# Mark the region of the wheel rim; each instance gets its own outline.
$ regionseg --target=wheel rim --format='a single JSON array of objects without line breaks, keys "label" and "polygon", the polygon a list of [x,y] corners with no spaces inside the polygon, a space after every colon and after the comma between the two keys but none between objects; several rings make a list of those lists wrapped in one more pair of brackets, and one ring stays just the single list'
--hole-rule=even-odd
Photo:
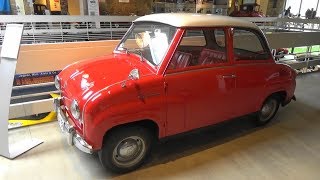
[{"label": "wheel rim", "polygon": [[145,143],[143,139],[137,136],[131,136],[120,141],[114,149],[113,152],[113,160],[116,166],[121,167],[130,167],[135,165],[140,162],[142,158],[143,158],[146,151],[146,148]]},{"label": "wheel rim", "polygon": [[277,108],[277,101],[275,99],[271,99],[267,101],[263,106],[261,110],[260,117],[261,117],[260,120],[263,121],[268,121],[274,114]]}]

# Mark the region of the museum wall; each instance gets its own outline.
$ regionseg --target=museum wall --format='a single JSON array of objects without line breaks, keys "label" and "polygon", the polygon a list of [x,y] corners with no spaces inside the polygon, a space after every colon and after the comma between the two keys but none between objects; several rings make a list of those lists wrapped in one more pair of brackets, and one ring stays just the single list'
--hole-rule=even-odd
[{"label": "museum wall", "polygon": [[16,4],[15,0],[10,0],[10,4],[11,12],[10,14],[17,14]]},{"label": "museum wall", "polygon": [[[155,10],[154,3],[162,0],[120,0],[124,2],[119,2],[119,0],[99,0],[99,5],[100,15],[136,15],[140,16],[151,13]],[[283,11],[283,7],[286,0],[257,0],[257,3],[260,4],[260,9],[266,16],[270,16],[272,17],[277,16]],[[79,0],[60,0],[61,4],[61,14],[66,15],[80,15],[80,4]],[[28,0],[10,0],[11,10],[11,14],[19,14],[16,6],[17,2],[21,1],[24,2],[24,10],[26,15],[33,14],[33,8],[32,3],[28,2]],[[181,9],[191,10],[189,12],[196,12],[195,4],[190,1],[188,1],[192,7],[188,7],[189,3],[184,3],[183,6],[187,6]],[[171,5],[179,9],[178,5],[174,3],[168,3],[175,1],[166,0],[166,9],[172,9]],[[35,0],[35,4],[40,4],[47,5],[50,0]],[[232,7],[228,9],[230,10],[229,14],[233,9],[233,5],[232,0],[223,0],[229,2]],[[214,1],[209,0],[205,3],[201,5],[204,5]],[[183,2],[178,0],[177,0],[177,2]],[[213,2],[218,2],[217,0]],[[240,4],[242,1],[240,0]]]},{"label": "museum wall", "polygon": [[[17,65],[16,73],[21,74],[35,72],[43,72],[47,71],[60,70],[69,64],[73,63],[80,60],[101,56],[112,53],[115,47],[119,42],[118,40],[109,40],[107,41],[99,41],[77,42],[70,42],[51,44],[31,44],[33,45],[26,44],[21,46],[20,52]],[[44,62],[43,58],[46,57]],[[50,56],[47,55],[50,54]]]},{"label": "museum wall", "polygon": [[273,1],[271,0],[257,0],[257,3],[260,4],[260,8],[261,12],[265,15],[267,15],[267,12],[269,1]]},{"label": "museum wall", "polygon": [[72,0],[68,0],[68,7],[69,15],[80,15],[80,2],[78,1]]},{"label": "museum wall", "polygon": [[61,8],[61,14],[64,15],[70,15],[69,11],[68,6],[69,1],[67,0],[60,0]]},{"label": "museum wall", "polygon": [[152,9],[152,4],[153,0],[144,0],[146,1],[138,0],[131,0],[127,3],[122,3],[118,1],[120,0],[107,0],[105,1],[106,7],[106,12],[110,15],[136,15],[140,16],[148,14],[150,14]]},{"label": "museum wall", "polygon": [[267,9],[267,16],[274,17],[276,17],[283,12],[284,8],[284,5],[286,0],[269,0],[268,6]]}]

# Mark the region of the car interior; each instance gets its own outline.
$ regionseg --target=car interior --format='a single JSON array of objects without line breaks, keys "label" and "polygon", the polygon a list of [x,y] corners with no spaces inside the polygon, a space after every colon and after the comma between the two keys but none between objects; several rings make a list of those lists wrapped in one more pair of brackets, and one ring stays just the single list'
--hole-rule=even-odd
[{"label": "car interior", "polygon": [[[178,69],[185,68],[191,66],[205,65],[214,64],[222,64],[227,62],[226,42],[224,33],[223,29],[214,29],[199,31],[190,30],[194,33],[188,33],[189,29],[185,34],[176,51],[169,65],[169,69]],[[270,58],[270,54],[268,52],[263,46],[265,46],[259,36],[256,36],[256,33],[244,30],[239,30],[242,32],[236,34],[236,40],[238,40],[234,42],[234,58],[236,61],[243,60],[265,60]],[[243,43],[243,41],[249,42],[251,43]]]},{"label": "car interior", "polygon": [[[226,52],[224,34],[223,29],[213,30],[197,31],[198,35],[194,33],[189,37],[188,31],[185,35],[177,49],[169,65],[169,69],[177,69],[184,68],[189,66],[193,66],[211,64],[227,63]],[[192,38],[199,40],[192,40]],[[202,35],[203,39],[200,39]]]}]

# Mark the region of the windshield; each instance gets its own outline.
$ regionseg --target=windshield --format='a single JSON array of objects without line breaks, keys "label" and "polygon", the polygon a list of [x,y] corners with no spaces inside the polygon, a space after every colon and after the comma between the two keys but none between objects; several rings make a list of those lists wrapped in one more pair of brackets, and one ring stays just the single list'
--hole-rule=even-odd
[{"label": "windshield", "polygon": [[141,56],[141,60],[145,60],[155,67],[158,67],[161,63],[170,44],[176,31],[175,27],[163,24],[157,23],[135,23],[120,43],[116,50],[121,51],[125,51],[130,54],[133,53],[139,56]]}]

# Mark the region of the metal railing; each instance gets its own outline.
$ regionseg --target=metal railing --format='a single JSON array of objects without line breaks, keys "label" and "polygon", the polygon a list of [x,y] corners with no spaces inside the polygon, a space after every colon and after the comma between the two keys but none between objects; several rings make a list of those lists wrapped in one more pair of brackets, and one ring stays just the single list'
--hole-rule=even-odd
[{"label": "metal railing", "polygon": [[274,56],[277,58],[275,58],[278,63],[282,63],[286,64],[290,66],[294,69],[299,73],[305,73],[314,71],[319,70],[320,60],[320,52],[319,50],[315,51],[312,51],[312,46],[307,46],[305,52],[290,53],[286,54],[281,57]]},{"label": "metal railing", "polygon": [[11,23],[24,23],[24,31],[22,39],[22,44],[46,43],[67,42],[88,41],[105,40],[120,39],[125,33],[131,25],[131,22],[137,18],[133,16],[63,16],[45,16],[29,15],[25,16],[11,15],[0,15],[0,44],[2,44],[3,39],[5,31],[6,24]]},{"label": "metal railing", "polygon": [[51,96],[51,94],[58,93],[60,92],[55,88],[54,83],[43,83],[41,84],[34,84],[30,85],[18,86],[13,87],[12,91],[12,95],[10,105],[9,119],[20,117],[23,117],[41,113],[53,111],[53,100]]},{"label": "metal railing", "polygon": [[[2,44],[6,24],[11,23],[23,23],[25,27],[22,39],[22,44],[49,43],[66,42],[89,41],[106,40],[121,39],[130,26],[133,20],[139,17],[135,16],[52,16],[28,15],[24,16],[14,15],[0,15],[0,44]],[[250,21],[258,25],[264,32],[289,31],[320,31],[320,19],[294,19],[286,18],[268,17],[266,18],[240,18],[245,20]]]}]

